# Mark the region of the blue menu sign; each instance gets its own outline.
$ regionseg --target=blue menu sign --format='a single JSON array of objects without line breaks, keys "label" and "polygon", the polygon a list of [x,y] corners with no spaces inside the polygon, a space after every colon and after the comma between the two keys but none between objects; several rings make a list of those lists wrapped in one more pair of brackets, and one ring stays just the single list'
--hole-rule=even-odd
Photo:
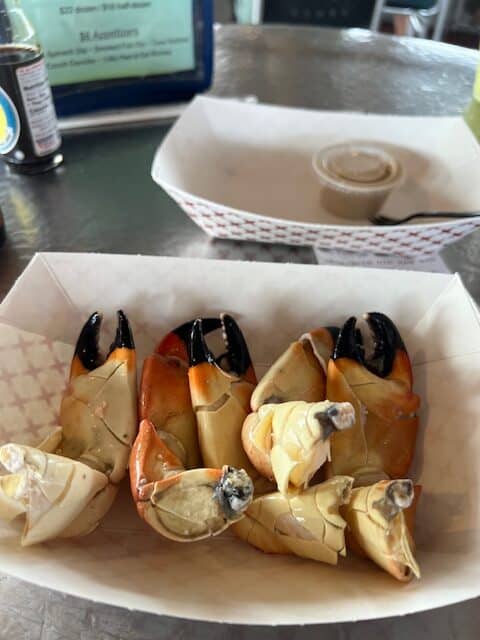
[{"label": "blue menu sign", "polygon": [[[211,80],[212,54],[212,1],[206,0],[22,0],[22,7],[35,27],[44,50],[48,73],[59,113],[73,112],[96,108],[112,107],[187,98],[196,92],[207,88]],[[6,0],[13,7],[18,0]]]}]

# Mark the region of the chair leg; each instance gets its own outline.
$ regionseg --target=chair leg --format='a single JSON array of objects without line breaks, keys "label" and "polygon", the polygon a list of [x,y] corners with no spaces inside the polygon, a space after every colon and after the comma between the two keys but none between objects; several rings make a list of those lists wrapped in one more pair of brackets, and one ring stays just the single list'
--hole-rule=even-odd
[{"label": "chair leg", "polygon": [[415,36],[421,38],[427,38],[430,25],[430,20],[422,18],[417,12],[416,14],[412,15],[410,19]]},{"label": "chair leg", "polygon": [[370,25],[370,29],[373,31],[379,31],[381,26],[382,18],[383,11],[387,0],[376,0],[374,8]]},{"label": "chair leg", "polygon": [[264,0],[252,0],[252,24],[260,24],[263,22],[264,8]]},{"label": "chair leg", "polygon": [[432,36],[433,40],[442,40],[444,33],[450,9],[451,0],[439,0],[439,11],[435,23],[434,31]]},{"label": "chair leg", "polygon": [[422,37],[422,31],[423,31],[421,22],[419,19],[417,14],[413,14],[409,16],[409,30],[406,35],[413,37]]}]

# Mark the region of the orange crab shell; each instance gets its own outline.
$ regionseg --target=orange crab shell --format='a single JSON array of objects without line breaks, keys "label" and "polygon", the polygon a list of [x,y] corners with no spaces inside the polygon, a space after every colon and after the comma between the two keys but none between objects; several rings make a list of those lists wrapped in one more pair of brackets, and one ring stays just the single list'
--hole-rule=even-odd
[{"label": "orange crab shell", "polygon": [[141,380],[139,399],[139,418],[151,420],[158,428],[173,434],[180,442],[184,449],[183,462],[186,468],[194,468],[201,465],[201,457],[198,441],[196,420],[191,398],[188,379],[188,368],[179,360],[154,353],[145,360]]},{"label": "orange crab shell", "polygon": [[307,402],[317,402],[325,399],[326,393],[326,365],[334,348],[334,339],[330,331],[325,328],[318,328],[302,336],[296,341],[291,343],[287,349],[280,355],[260,381],[252,395],[251,402],[252,411],[257,411],[262,404],[269,403],[274,398],[278,401],[284,401],[303,400]]},{"label": "orange crab shell", "polygon": [[345,358],[330,361],[328,366],[327,383],[327,395],[330,401],[348,401],[354,406],[356,414],[356,424],[351,430],[333,434],[331,441],[331,453],[332,459],[327,468],[327,475],[352,474],[363,469],[368,472],[374,469],[383,470],[385,478],[402,478],[406,476],[413,460],[419,419],[414,415],[420,404],[419,397],[411,391],[411,369],[408,357],[404,352],[396,356],[394,367],[389,377],[384,379],[377,376],[355,361]]}]

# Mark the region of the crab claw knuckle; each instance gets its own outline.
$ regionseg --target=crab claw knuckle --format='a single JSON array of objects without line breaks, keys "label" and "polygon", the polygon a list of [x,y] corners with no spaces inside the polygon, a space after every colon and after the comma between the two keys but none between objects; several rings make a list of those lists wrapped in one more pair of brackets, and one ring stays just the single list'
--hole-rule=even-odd
[{"label": "crab claw knuckle", "polygon": [[215,494],[228,520],[234,521],[239,518],[248,507],[252,500],[254,491],[253,483],[247,473],[242,469],[240,470],[230,466],[224,466],[222,470],[222,475],[218,484],[215,489]]},{"label": "crab claw knuckle", "polygon": [[245,421],[242,430],[242,440],[244,448],[252,463],[260,473],[269,479],[275,479],[278,489],[282,493],[286,493],[293,488],[306,488],[312,477],[330,457],[330,437],[334,432],[351,428],[355,420],[354,408],[348,403],[334,403],[327,401],[316,403],[308,403],[301,401],[293,401],[275,405],[262,405],[257,413],[250,414]]},{"label": "crab claw knuckle", "polygon": [[407,517],[414,518],[408,513],[414,506],[415,492],[411,480],[402,480],[388,481],[384,480],[367,487],[353,488],[351,499],[341,512],[348,524],[347,545],[355,552],[365,555],[398,580],[404,582],[411,580],[413,576],[420,577],[420,571],[414,556],[414,545]]}]

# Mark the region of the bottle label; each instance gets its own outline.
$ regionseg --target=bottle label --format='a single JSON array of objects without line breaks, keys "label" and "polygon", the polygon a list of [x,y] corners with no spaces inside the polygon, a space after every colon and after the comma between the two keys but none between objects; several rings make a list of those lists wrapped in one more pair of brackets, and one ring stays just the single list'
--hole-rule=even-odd
[{"label": "bottle label", "polygon": [[17,110],[14,104],[6,92],[0,87],[0,154],[7,154],[14,148],[18,141],[20,133],[20,122]]},{"label": "bottle label", "polygon": [[43,57],[35,63],[17,68],[16,73],[23,100],[35,152],[39,156],[44,156],[54,152],[59,148],[61,143],[50,85],[49,84],[45,62]]}]

